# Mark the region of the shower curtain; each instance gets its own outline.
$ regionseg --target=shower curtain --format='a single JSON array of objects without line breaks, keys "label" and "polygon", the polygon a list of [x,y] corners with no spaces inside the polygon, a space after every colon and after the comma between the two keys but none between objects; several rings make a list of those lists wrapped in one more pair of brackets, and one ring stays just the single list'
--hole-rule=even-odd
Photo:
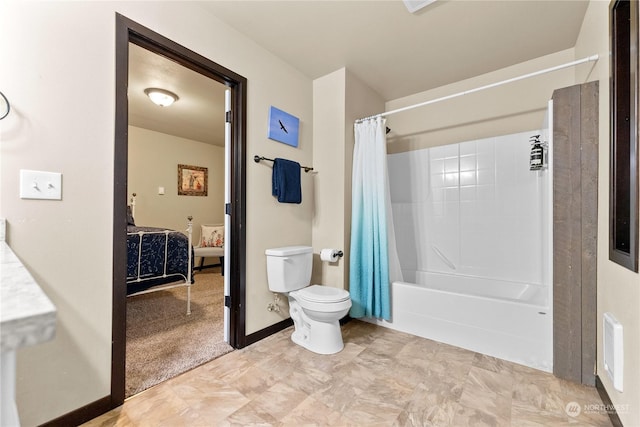
[{"label": "shower curtain", "polygon": [[354,318],[369,317],[391,320],[390,305],[391,282],[403,280],[395,243],[388,178],[386,148],[386,119],[378,118],[355,124],[355,141],[352,177],[352,210],[350,264],[350,291],[352,302],[350,316]]}]

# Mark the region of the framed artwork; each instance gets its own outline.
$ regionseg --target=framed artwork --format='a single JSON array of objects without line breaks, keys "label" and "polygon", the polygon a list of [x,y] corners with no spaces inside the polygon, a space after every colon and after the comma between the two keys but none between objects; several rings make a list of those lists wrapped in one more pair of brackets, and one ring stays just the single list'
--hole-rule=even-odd
[{"label": "framed artwork", "polygon": [[208,169],[204,167],[185,165],[178,164],[178,195],[203,196],[208,196]]},{"label": "framed artwork", "polygon": [[299,119],[296,117],[272,106],[270,108],[268,134],[268,138],[280,142],[296,147],[298,146],[299,123]]}]

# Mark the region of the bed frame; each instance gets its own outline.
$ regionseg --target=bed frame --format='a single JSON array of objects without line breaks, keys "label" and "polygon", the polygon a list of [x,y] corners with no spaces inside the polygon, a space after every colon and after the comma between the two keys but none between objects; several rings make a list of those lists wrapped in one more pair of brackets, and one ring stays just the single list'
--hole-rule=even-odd
[{"label": "bed frame", "polygon": [[[167,260],[169,236],[172,234],[181,233],[180,231],[171,230],[155,231],[140,231],[131,233],[127,232],[127,236],[136,235],[140,236],[140,241],[138,245],[138,252],[137,277],[128,277],[126,281],[127,286],[133,283],[141,283],[152,280],[161,279],[166,279],[170,280],[171,276],[177,279],[181,277],[184,279],[184,283],[177,283],[173,282],[165,285],[159,284],[140,291],[133,292],[127,295],[128,297],[185,286],[187,287],[187,315],[191,315],[191,289],[193,273],[193,267],[192,263],[193,259],[192,230],[193,225],[192,222],[193,217],[189,215],[186,229],[188,240],[188,260],[187,275],[180,273],[167,274]],[[143,243],[144,235],[165,234],[163,274],[142,277],[140,273],[141,265]],[[135,208],[135,192],[131,200],[132,212]]]}]

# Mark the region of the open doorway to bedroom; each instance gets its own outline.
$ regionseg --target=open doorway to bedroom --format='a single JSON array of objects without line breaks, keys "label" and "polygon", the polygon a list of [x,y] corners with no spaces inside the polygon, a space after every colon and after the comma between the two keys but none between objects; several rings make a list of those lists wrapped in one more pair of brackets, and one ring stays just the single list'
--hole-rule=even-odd
[{"label": "open doorway to bedroom", "polygon": [[[129,47],[128,112],[128,155],[127,184],[129,197],[128,234],[125,398],[232,351],[233,347],[225,339],[224,296],[225,192],[225,85],[154,52],[130,42]],[[186,244],[182,252],[173,246],[174,233],[179,237],[190,234],[193,250],[190,269]],[[160,95],[175,94],[176,100],[170,105],[156,104],[148,93],[158,88]],[[172,264],[181,256],[184,270],[176,276],[162,277],[175,271]],[[178,232],[165,235],[164,229]],[[167,283],[157,284],[159,276]],[[187,290],[190,277],[192,283]]]},{"label": "open doorway to bedroom", "polygon": [[[246,79],[122,16],[117,14],[116,49],[116,129],[114,185],[114,256],[112,406],[129,396],[245,345],[244,308],[245,198],[245,133]],[[174,92],[177,98],[173,106],[155,106],[146,93],[152,87]]]}]

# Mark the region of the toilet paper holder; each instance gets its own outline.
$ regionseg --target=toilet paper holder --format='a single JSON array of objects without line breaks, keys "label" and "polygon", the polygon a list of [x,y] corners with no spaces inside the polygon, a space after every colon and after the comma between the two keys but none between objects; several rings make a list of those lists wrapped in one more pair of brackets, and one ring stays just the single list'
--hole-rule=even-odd
[{"label": "toilet paper holder", "polygon": [[340,260],[344,255],[343,251],[336,249],[325,248],[320,251],[320,258],[322,261],[329,262],[337,262],[339,258]]}]

